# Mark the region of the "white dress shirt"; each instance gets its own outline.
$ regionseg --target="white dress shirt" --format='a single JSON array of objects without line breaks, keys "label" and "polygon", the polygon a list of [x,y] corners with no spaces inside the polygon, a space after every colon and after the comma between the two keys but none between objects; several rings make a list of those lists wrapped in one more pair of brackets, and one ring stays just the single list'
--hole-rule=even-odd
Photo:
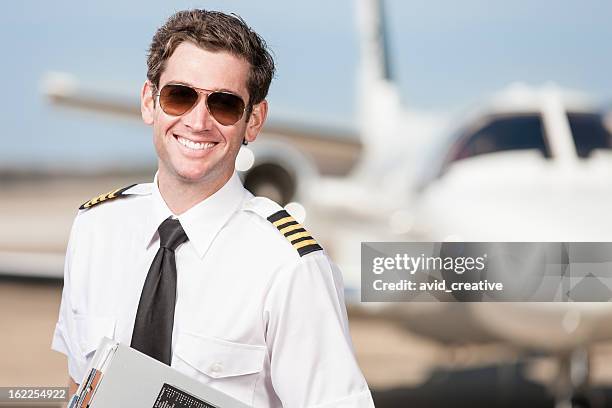
[{"label": "white dress shirt", "polygon": [[[177,296],[172,344],[172,367],[194,378],[255,407],[373,407],[370,391],[355,359],[348,327],[341,274],[322,249],[302,256],[267,218],[282,208],[268,199],[252,196],[242,185],[236,173],[230,180],[216,193],[177,217],[190,239],[176,249],[177,277]],[[158,225],[173,215],[162,198],[155,178],[153,183],[136,185],[123,193],[129,196],[103,202],[78,213],[73,225],[66,257],[64,283],[61,306],[51,348],[67,355],[70,376],[80,384],[86,368],[103,335],[129,345],[141,292],[150,265],[159,247]]]}]

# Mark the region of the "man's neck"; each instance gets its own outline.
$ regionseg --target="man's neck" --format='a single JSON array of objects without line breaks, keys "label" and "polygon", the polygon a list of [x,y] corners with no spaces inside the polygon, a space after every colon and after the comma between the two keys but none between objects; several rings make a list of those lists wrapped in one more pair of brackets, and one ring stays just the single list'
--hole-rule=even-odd
[{"label": "man's neck", "polygon": [[199,203],[211,196],[225,185],[231,177],[231,175],[209,182],[202,181],[198,182],[194,182],[182,181],[174,177],[168,176],[165,172],[159,171],[157,179],[158,187],[162,197],[166,204],[173,214],[180,215]]}]

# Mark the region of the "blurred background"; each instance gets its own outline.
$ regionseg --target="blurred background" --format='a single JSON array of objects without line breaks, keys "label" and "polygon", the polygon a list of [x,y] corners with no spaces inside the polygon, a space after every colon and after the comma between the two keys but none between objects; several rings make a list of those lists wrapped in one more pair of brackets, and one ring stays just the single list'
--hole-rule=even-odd
[{"label": "blurred background", "polygon": [[67,382],[65,357],[49,349],[60,301],[63,260],[70,226],[79,205],[94,196],[125,185],[152,180],[156,165],[150,130],[140,121],[138,97],[146,72],[146,50],[156,28],[175,10],[196,7],[239,13],[269,43],[279,70],[269,93],[270,119],[257,141],[242,150],[236,164],[246,186],[256,194],[272,197],[304,222],[343,270],[352,335],[358,359],[379,407],[506,407],[612,407],[612,308],[609,303],[404,303],[368,304],[360,302],[360,242],[365,241],[612,241],[612,120],[608,112],[612,106],[611,2],[594,0],[530,2],[353,0],[295,2],[201,1],[96,2],[88,5],[62,0],[47,2],[27,0],[6,4],[0,19],[3,42],[0,154],[0,325],[0,386],[60,386]]}]

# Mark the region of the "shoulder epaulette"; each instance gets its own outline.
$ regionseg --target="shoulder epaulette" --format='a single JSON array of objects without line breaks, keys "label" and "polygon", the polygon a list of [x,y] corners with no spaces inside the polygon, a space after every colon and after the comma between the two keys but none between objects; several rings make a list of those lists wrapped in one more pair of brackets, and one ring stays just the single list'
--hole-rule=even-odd
[{"label": "shoulder epaulette", "polygon": [[301,257],[312,252],[317,251],[322,249],[306,229],[300,224],[285,210],[280,210],[267,218],[293,246],[298,252]]},{"label": "shoulder epaulette", "polygon": [[128,190],[137,185],[132,183],[132,185],[114,190],[102,195],[97,196],[86,202],[82,204],[78,209],[83,210],[88,209],[103,202],[109,201],[117,198],[129,196],[131,194],[123,194]]}]

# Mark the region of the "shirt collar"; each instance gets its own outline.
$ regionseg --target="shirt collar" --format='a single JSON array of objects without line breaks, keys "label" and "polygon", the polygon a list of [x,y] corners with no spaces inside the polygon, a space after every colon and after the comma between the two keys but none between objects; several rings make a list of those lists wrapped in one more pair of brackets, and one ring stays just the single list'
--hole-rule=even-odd
[{"label": "shirt collar", "polygon": [[235,171],[232,176],[224,186],[212,195],[194,206],[179,216],[174,215],[165,202],[159,190],[157,176],[157,172],[154,178],[152,192],[152,213],[147,226],[145,246],[149,246],[156,237],[157,228],[166,219],[171,216],[178,218],[190,241],[193,245],[198,255],[202,258],[218,233],[240,206],[248,193]]}]

